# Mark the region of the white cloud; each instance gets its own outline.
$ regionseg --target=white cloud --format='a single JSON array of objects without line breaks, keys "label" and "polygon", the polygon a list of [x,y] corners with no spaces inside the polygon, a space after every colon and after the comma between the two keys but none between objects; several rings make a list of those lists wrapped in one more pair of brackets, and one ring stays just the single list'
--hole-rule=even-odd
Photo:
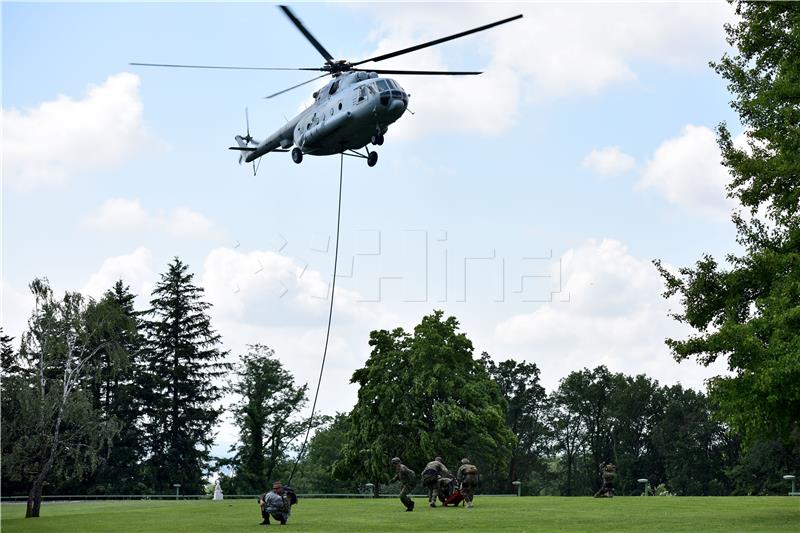
[{"label": "white cloud", "polygon": [[35,299],[31,293],[26,289],[22,291],[11,285],[5,280],[0,280],[0,308],[2,311],[0,314],[0,323],[4,330],[4,334],[8,335],[15,338],[15,343],[19,341],[19,337],[24,330],[27,324],[27,320],[33,308]]},{"label": "white cloud", "polygon": [[55,100],[44,102],[34,109],[19,110],[14,108],[2,111],[3,135],[3,174],[5,183],[18,190],[28,191],[64,183],[68,176],[87,171],[113,167],[142,152],[159,145],[148,134],[143,122],[143,106],[139,93],[140,77],[129,73],[120,73],[109,77],[101,86],[91,85],[83,99],[77,100],[61,94]]},{"label": "white cloud", "polygon": [[730,180],[729,172],[721,163],[721,156],[714,132],[703,126],[686,125],[680,136],[665,141],[657,148],[652,157],[646,164],[643,175],[637,187],[642,188],[653,188],[660,192],[669,202],[718,220],[727,220],[735,204],[726,194],[726,186]]},{"label": "white cloud", "polygon": [[631,156],[623,152],[616,146],[612,146],[600,149],[593,149],[584,159],[582,163],[583,166],[591,169],[601,175],[605,176],[627,172],[635,168],[635,159]]},{"label": "white cloud", "polygon": [[114,198],[108,200],[99,208],[85,217],[82,223],[85,227],[96,230],[111,233],[153,231],[165,232],[173,236],[181,238],[208,238],[220,237],[222,232],[215,226],[214,222],[203,215],[184,207],[175,208],[169,211],[149,211],[143,207],[137,199]]},{"label": "white cloud", "polygon": [[[269,323],[279,325],[318,322],[320,318],[326,315],[329,307],[330,280],[300,260],[271,251],[258,251],[242,252],[228,248],[219,248],[211,251],[205,261],[201,285],[205,288],[208,299],[215,307],[214,313],[221,318],[256,324]],[[336,317],[355,318],[369,316],[366,306],[358,304],[358,294],[340,286],[336,286]]]},{"label": "white cloud", "polygon": [[[732,9],[724,4],[665,5],[649,3],[489,4],[417,4],[411,9],[404,5],[385,4],[353,9],[368,9],[381,26],[371,36],[378,46],[361,56],[371,57],[522,13],[523,19],[451,42],[377,63],[367,63],[362,67],[421,69],[481,70],[485,73],[476,77],[455,77],[397,76],[400,82],[412,95],[410,107],[417,115],[400,121],[393,127],[394,134],[403,137],[442,131],[461,131],[496,134],[515,125],[520,103],[526,101],[548,101],[558,98],[598,93],[611,85],[635,81],[638,63],[646,62],[683,68],[705,68],[709,59],[719,57],[725,46],[723,24],[733,17]],[[445,61],[443,57],[459,57],[458,63]]]},{"label": "white cloud", "polygon": [[141,303],[147,301],[155,285],[158,275],[153,266],[152,253],[147,248],[141,247],[131,253],[108,258],[104,261],[99,270],[92,274],[80,292],[84,294],[99,298],[120,279],[131,288],[132,293],[139,297]]},{"label": "white cloud", "polygon": [[613,371],[634,374],[644,373],[663,382],[672,383],[680,381],[689,386],[702,387],[704,379],[725,371],[720,364],[706,370],[689,361],[678,365],[663,342],[667,337],[684,338],[688,330],[668,316],[671,306],[678,306],[676,301],[666,301],[662,298],[663,282],[651,262],[630,255],[626,247],[618,241],[607,239],[600,242],[592,241],[563,255],[561,275],[563,295],[569,295],[569,301],[545,304],[530,313],[514,315],[498,324],[495,329],[495,339],[506,345],[524,348],[539,365],[548,378],[563,377],[568,371],[605,364]]}]

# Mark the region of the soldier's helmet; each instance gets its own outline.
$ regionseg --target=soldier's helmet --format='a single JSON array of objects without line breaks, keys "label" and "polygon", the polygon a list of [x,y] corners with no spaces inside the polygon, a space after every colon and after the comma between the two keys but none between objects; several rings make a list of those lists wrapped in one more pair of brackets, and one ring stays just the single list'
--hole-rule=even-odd
[{"label": "soldier's helmet", "polygon": [[441,462],[443,461],[442,457],[438,456],[436,458],[435,456],[435,461]]},{"label": "soldier's helmet", "polygon": [[394,464],[399,464],[401,463],[401,459],[399,457],[395,457],[391,459],[391,463]]},{"label": "soldier's helmet", "polygon": [[468,458],[463,458],[461,461],[461,463],[462,465],[467,464],[470,462]]}]

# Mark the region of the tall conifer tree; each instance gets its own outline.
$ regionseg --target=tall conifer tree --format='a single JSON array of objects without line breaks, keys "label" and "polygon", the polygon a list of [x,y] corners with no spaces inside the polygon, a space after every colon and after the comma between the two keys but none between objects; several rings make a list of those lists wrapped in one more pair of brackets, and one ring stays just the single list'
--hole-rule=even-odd
[{"label": "tall conifer tree", "polygon": [[203,489],[203,471],[210,457],[209,450],[213,442],[213,429],[222,411],[213,404],[224,394],[219,378],[230,368],[223,360],[227,353],[220,349],[220,336],[213,330],[207,311],[212,305],[202,300],[203,289],[192,284],[194,275],[188,272],[188,266],[175,257],[154,289],[146,323],[147,347],[145,357],[143,400],[144,427],[149,454],[147,468],[149,481],[153,489],[159,492],[172,489],[172,484],[181,483],[183,493],[200,493]]}]

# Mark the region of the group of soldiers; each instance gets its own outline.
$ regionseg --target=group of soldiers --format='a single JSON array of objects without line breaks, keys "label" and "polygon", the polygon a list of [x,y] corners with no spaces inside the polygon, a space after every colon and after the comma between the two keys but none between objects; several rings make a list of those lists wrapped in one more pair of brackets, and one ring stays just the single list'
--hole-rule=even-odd
[{"label": "group of soldiers", "polygon": [[[441,457],[436,457],[433,461],[429,462],[422,471],[422,483],[427,490],[428,500],[430,507],[436,507],[436,500],[440,500],[443,506],[453,505],[457,506],[463,499],[465,507],[469,508],[473,507],[473,501],[474,491],[478,483],[478,470],[467,458],[463,458],[454,477],[443,463]],[[391,461],[396,473],[390,483],[397,481],[401,482],[400,499],[408,512],[413,511],[415,505],[409,496],[416,484],[416,473],[404,465],[399,457],[395,457]]]}]

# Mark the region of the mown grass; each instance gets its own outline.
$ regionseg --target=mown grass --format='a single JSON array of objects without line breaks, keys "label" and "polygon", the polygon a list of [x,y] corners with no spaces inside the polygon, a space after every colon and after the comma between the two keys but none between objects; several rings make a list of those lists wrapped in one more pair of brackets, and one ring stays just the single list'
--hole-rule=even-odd
[{"label": "mown grass", "polygon": [[[301,500],[285,529],[306,532],[448,531],[585,532],[779,532],[800,531],[800,498],[781,497],[619,497],[612,499],[541,497],[479,497],[473,509],[457,508],[430,508],[418,497],[415,513],[406,513],[397,499],[365,500]],[[283,527],[275,523],[268,528],[259,525],[260,515],[255,501],[232,500],[206,501],[148,501],[45,503],[39,519],[24,519],[25,506],[18,504],[2,504],[2,533],[26,532],[125,533],[151,532],[180,533],[260,532]]]}]

